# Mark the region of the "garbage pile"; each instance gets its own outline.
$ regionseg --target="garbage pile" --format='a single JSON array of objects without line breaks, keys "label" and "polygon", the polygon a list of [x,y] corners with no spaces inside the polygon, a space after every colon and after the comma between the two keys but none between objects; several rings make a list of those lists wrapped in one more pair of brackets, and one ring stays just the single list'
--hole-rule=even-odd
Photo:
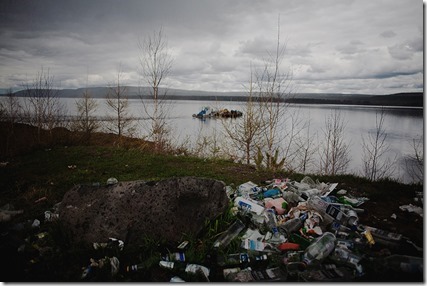
[{"label": "garbage pile", "polygon": [[[422,249],[413,244],[403,234],[391,232],[361,223],[360,219],[367,211],[362,207],[369,198],[352,196],[345,190],[337,190],[338,183],[329,184],[313,180],[309,177],[304,177],[300,182],[283,179],[274,179],[258,185],[250,181],[236,187],[226,186],[225,191],[230,200],[231,220],[225,231],[217,232],[211,242],[207,242],[209,251],[203,259],[194,259],[194,252],[198,252],[198,246],[188,240],[178,241],[168,245],[159,245],[155,251],[158,255],[153,265],[142,251],[137,259],[125,254],[126,242],[112,237],[100,242],[93,242],[93,257],[87,258],[87,264],[79,265],[80,272],[76,276],[79,281],[148,281],[191,282],[261,282],[278,281],[301,282],[359,282],[388,280],[398,276],[411,281],[423,281],[423,264]],[[18,249],[18,253],[31,257],[30,266],[55,256],[59,253],[49,245],[50,234],[46,232],[39,232],[35,235],[31,235]],[[44,224],[59,221],[58,206],[44,213]],[[410,255],[396,251],[405,243],[412,244],[417,255]],[[40,221],[27,222],[34,229],[40,229]],[[158,274],[161,278],[153,279]]]},{"label": "garbage pile", "polygon": [[225,108],[220,110],[213,110],[209,107],[203,107],[201,111],[197,114],[193,114],[192,117],[201,119],[212,118],[235,118],[240,117],[244,114],[241,111],[237,110],[229,110]]},{"label": "garbage pile", "polygon": [[[238,186],[236,190],[227,185],[226,191],[234,205],[232,210],[236,218],[229,228],[219,236],[213,244],[214,250],[210,260],[211,270],[205,265],[200,265],[185,261],[184,253],[176,252],[172,260],[165,258],[159,262],[160,267],[171,270],[171,275],[199,274],[199,281],[206,281],[253,282],[282,281],[332,282],[364,281],[366,265],[386,273],[391,272],[422,276],[423,270],[423,258],[399,254],[392,254],[390,249],[398,248],[404,239],[403,235],[389,232],[359,223],[359,215],[364,214],[363,203],[369,199],[353,197],[344,190],[336,190],[337,184],[327,184],[313,181],[310,177],[306,177],[300,182],[278,179],[267,182],[265,186],[259,186],[250,181]],[[240,252],[230,254],[227,248],[234,241],[240,243]],[[180,276],[173,276],[170,281],[187,281]]]}]

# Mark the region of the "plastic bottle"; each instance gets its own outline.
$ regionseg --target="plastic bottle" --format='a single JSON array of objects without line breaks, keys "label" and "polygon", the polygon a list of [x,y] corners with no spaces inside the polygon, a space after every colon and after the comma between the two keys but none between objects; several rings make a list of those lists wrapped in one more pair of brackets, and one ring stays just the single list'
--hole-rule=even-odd
[{"label": "plastic bottle", "polygon": [[385,267],[395,271],[398,271],[410,273],[423,273],[423,259],[422,257],[418,257],[403,255],[399,255],[395,254],[384,258],[384,261],[382,262]]},{"label": "plastic bottle", "polygon": [[227,229],[228,230],[221,235],[220,235],[216,241],[214,242],[213,247],[225,247],[245,228],[245,224],[240,220],[238,219]]},{"label": "plastic bottle", "polygon": [[279,239],[280,235],[279,231],[278,231],[276,218],[275,213],[273,209],[266,209],[265,213],[266,215],[266,223],[269,229],[270,230],[272,231],[274,239]]},{"label": "plastic bottle", "polygon": [[317,196],[312,196],[314,197],[310,197],[306,204],[311,208],[316,210],[323,216],[324,220],[327,224],[331,223],[333,220],[337,220],[343,224],[347,224],[348,218],[348,216],[343,212],[339,209],[330,204],[319,197]]},{"label": "plastic bottle", "polygon": [[335,235],[329,232],[325,232],[323,235],[315,239],[306,249],[303,256],[303,261],[302,261],[305,266],[309,265],[315,261],[322,261],[334,250],[335,246],[336,239]]},{"label": "plastic bottle", "polygon": [[201,271],[205,276],[207,279],[211,270],[206,267],[201,265],[177,262],[159,261],[159,266],[163,268],[169,269],[176,273],[183,273],[183,272],[192,274],[196,274]]},{"label": "plastic bottle", "polygon": [[299,229],[303,227],[304,222],[307,217],[307,215],[305,212],[304,214],[297,218],[294,218],[287,221],[283,224],[279,226],[279,230],[281,230],[287,236],[285,237],[290,237],[291,233],[298,231]]},{"label": "plastic bottle", "polygon": [[262,214],[264,212],[265,208],[257,203],[257,202],[248,198],[238,197],[237,196],[234,202],[235,205],[242,209],[244,209],[254,213],[258,215]]}]

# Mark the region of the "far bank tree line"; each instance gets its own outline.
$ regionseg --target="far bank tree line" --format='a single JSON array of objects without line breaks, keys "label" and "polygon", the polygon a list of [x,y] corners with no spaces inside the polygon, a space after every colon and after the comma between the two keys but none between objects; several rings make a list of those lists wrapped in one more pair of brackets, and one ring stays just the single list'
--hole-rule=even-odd
[{"label": "far bank tree line", "polygon": [[[261,66],[250,69],[248,83],[246,87],[248,95],[242,117],[238,120],[221,120],[224,134],[215,134],[208,136],[196,136],[196,142],[190,147],[184,144],[177,146],[173,137],[172,129],[167,119],[172,105],[166,98],[166,94],[158,91],[172,71],[173,59],[168,51],[167,40],[161,28],[138,43],[140,74],[144,84],[150,87],[150,100],[140,97],[144,114],[143,128],[147,135],[142,138],[151,141],[156,152],[182,152],[193,155],[214,157],[219,156],[254,165],[259,169],[275,171],[285,170],[305,173],[309,170],[316,169],[319,174],[333,175],[346,173],[350,162],[350,145],[345,136],[346,120],[338,110],[325,117],[324,127],[316,132],[310,129],[310,121],[304,121],[284,103],[283,99],[292,97],[291,85],[293,76],[290,71],[282,72],[281,67],[285,54],[285,46],[280,43],[280,25],[275,50],[270,52]],[[93,133],[102,130],[106,130],[119,136],[135,136],[137,127],[134,119],[130,115],[128,99],[126,95],[126,87],[122,83],[122,72],[119,66],[116,78],[109,85],[109,91],[105,102],[110,112],[101,122],[95,114],[98,104],[87,90],[76,100],[77,116],[71,120],[66,119],[67,110],[54,88],[54,77],[46,70],[42,69],[31,82],[24,84],[25,94],[24,100],[20,100],[10,91],[1,104],[0,115],[3,121],[9,122],[8,143],[13,135],[13,127],[15,123],[25,123],[37,127],[37,141],[43,129],[50,132],[57,127],[65,127],[81,133],[84,140],[89,141]],[[386,142],[387,134],[384,126],[385,114],[383,110],[377,113],[373,132],[362,138],[363,146],[361,174],[371,180],[393,177],[397,160],[390,160],[388,154],[390,147]],[[412,174],[421,174],[419,178],[413,179],[422,181],[423,161],[422,144],[414,139],[412,162],[407,168],[414,168]]]}]

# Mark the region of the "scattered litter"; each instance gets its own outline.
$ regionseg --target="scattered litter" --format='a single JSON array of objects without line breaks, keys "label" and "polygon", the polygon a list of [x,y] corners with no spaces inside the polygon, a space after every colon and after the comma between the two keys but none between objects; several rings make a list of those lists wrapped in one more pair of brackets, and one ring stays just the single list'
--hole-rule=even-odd
[{"label": "scattered litter", "polygon": [[[89,279],[93,277],[97,273],[101,273],[107,276],[108,277],[101,277],[105,279],[106,280],[110,279],[118,274],[120,263],[117,257],[113,256],[114,257],[105,257],[98,260],[96,260],[92,258],[90,260],[90,264],[82,269],[83,271],[81,277],[81,279]],[[107,269],[110,268],[110,271],[104,272],[103,269]]]},{"label": "scattered litter", "polygon": [[187,282],[181,278],[179,276],[175,276],[171,278],[169,282]]},{"label": "scattered litter", "polygon": [[343,189],[342,189],[336,193],[338,194],[336,195],[343,195],[347,194],[347,191]]},{"label": "scattered litter", "polygon": [[75,165],[68,165],[68,169],[71,169],[72,170],[77,168],[77,166]]},{"label": "scattered litter", "polygon": [[45,218],[45,222],[50,222],[58,219],[59,218],[59,214],[51,212],[52,211],[45,211],[44,214]]},{"label": "scattered litter", "polygon": [[2,168],[6,167],[9,163],[10,162],[0,162],[0,168]]},{"label": "scattered litter", "polygon": [[415,206],[411,204],[407,205],[403,205],[399,207],[402,211],[414,212],[422,217],[423,217],[423,209],[421,207]]},{"label": "scattered litter", "polygon": [[[190,240],[183,240],[173,245],[158,243],[158,255],[156,266],[169,275],[164,280],[171,282],[206,282],[217,281],[240,282],[294,282],[354,282],[366,275],[368,262],[383,267],[388,270],[417,273],[422,269],[422,258],[418,257],[392,255],[391,249],[397,249],[404,241],[421,253],[423,249],[399,234],[363,224],[359,217],[367,213],[361,206],[367,199],[352,196],[345,190],[336,191],[337,183],[323,183],[306,176],[300,183],[286,179],[275,179],[263,182],[259,185],[249,181],[236,187],[227,186],[225,190],[231,201],[231,217],[228,227],[213,235],[211,251],[203,261],[191,261],[194,254],[186,250],[199,251],[190,247]],[[82,267],[78,273],[83,281],[113,281],[117,279],[127,281],[132,278],[125,276],[148,271],[145,253],[141,253],[137,261],[128,261],[124,251],[125,242],[117,238],[109,237],[107,241],[93,242],[90,256],[89,265]],[[53,251],[44,244],[51,239],[47,232],[33,233],[44,229],[32,230],[31,238],[17,244],[15,249],[23,256],[33,249],[40,256],[47,255]],[[40,221],[34,218],[21,225],[16,225],[16,229],[31,230],[31,226],[40,228]],[[57,206],[44,212],[45,223],[59,218]],[[422,216],[422,208],[411,205],[399,206],[402,211],[416,212]],[[1,214],[9,212],[23,212],[13,210],[13,206],[8,204],[0,208]],[[108,178],[107,184],[118,184],[117,178]],[[409,263],[408,268],[395,263]],[[40,257],[34,257],[31,263],[35,264]],[[393,213],[390,219],[397,219],[397,215]],[[125,262],[126,266],[120,265],[119,259]]]},{"label": "scattered litter", "polygon": [[38,219],[34,219],[34,220],[31,226],[33,228],[39,228],[40,226],[40,221]]},{"label": "scattered litter", "polygon": [[109,185],[113,185],[118,183],[118,180],[116,178],[112,177],[108,179],[106,184]]},{"label": "scattered litter", "polygon": [[42,197],[38,199],[35,201],[33,202],[35,203],[39,203],[47,200],[47,197],[45,196],[43,197]]},{"label": "scattered litter", "polygon": [[9,221],[15,216],[23,213],[23,210],[14,210],[14,206],[10,204],[4,204],[0,209],[0,222],[5,222]]}]

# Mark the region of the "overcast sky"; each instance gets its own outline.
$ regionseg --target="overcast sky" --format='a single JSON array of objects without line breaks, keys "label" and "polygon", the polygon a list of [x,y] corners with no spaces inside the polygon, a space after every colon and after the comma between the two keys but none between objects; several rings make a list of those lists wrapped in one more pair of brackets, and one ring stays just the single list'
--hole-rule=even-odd
[{"label": "overcast sky", "polygon": [[174,59],[172,73],[165,83],[171,88],[218,91],[242,91],[250,78],[250,66],[259,67],[277,43],[278,19],[280,14],[280,41],[287,46],[280,70],[292,73],[292,89],[296,92],[325,92],[381,94],[414,91],[423,91],[423,2],[419,0],[321,0],[265,0],[261,1],[245,0],[137,0],[133,1],[91,0],[74,1],[42,0],[0,0],[0,88],[15,88],[34,78],[41,68],[48,69],[60,88],[75,88],[88,86],[104,86],[114,81],[120,64],[123,73],[122,84],[140,86],[138,41],[162,27],[168,41],[168,47]]}]

